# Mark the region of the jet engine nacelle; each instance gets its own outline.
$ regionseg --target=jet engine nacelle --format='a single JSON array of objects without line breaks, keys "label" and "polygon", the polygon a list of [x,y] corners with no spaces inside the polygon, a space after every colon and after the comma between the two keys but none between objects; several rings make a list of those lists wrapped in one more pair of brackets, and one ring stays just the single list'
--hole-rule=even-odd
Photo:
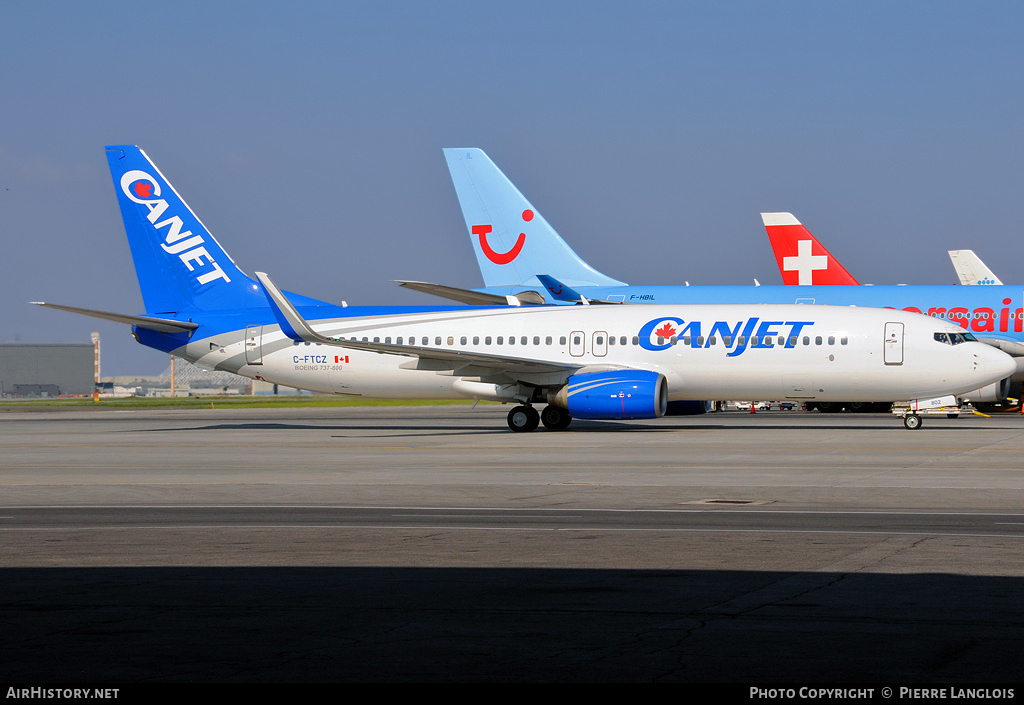
[{"label": "jet engine nacelle", "polygon": [[1012,378],[1008,377],[1000,381],[958,396],[965,401],[972,402],[1003,402],[1009,396]]},{"label": "jet engine nacelle", "polygon": [[664,416],[668,405],[667,380],[663,374],[640,370],[613,370],[603,372],[579,373],[570,377],[565,385],[556,392],[548,396],[548,403],[567,409],[572,418],[585,419],[646,419]]}]

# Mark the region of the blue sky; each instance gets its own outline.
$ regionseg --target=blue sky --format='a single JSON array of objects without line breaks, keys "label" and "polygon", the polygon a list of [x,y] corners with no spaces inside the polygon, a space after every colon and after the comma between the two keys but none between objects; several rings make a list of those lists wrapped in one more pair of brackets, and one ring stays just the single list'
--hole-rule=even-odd
[{"label": "blue sky", "polygon": [[1020,281],[1012,265],[1024,254],[1017,203],[1024,180],[1024,43],[1020,39],[1024,5],[1011,2],[373,2],[175,2],[11,2],[4,3],[0,117],[1,339],[6,342],[88,342],[91,329],[102,332],[104,375],[161,373],[167,357],[135,344],[127,327],[28,306],[33,299],[132,313],[143,307],[102,149],[105,144],[136,143],[146,151],[244,271],[266,270],[280,286],[318,298],[355,304],[435,304],[441,300],[397,288],[393,279],[418,279],[471,288],[482,284],[440,149],[479,146],[501,167],[575,250],[600,271],[629,283],[781,284],[759,212],[792,211],[862,283],[955,284],[946,249],[973,248],[1004,282]]}]

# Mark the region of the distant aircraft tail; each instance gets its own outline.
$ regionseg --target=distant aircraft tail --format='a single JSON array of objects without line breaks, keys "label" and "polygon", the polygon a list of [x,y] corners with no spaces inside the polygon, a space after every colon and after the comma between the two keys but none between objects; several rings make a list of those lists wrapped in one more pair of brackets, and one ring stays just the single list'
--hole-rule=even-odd
[{"label": "distant aircraft tail", "polygon": [[537,274],[548,274],[570,286],[619,286],[624,284],[593,269],[574,252],[482,150],[474,148],[446,148],[444,152],[485,284],[489,287],[529,285],[538,286]]},{"label": "distant aircraft tail", "polygon": [[106,152],[147,313],[164,314],[193,310],[206,311],[267,305],[256,282],[242,272],[143,151],[135,145],[106,146]]},{"label": "distant aircraft tail", "polygon": [[1000,285],[1003,283],[995,275],[972,250],[955,250],[948,252],[961,284],[966,285]]},{"label": "distant aircraft tail", "polygon": [[776,258],[785,285],[858,285],[859,283],[791,213],[762,213],[762,218]]}]

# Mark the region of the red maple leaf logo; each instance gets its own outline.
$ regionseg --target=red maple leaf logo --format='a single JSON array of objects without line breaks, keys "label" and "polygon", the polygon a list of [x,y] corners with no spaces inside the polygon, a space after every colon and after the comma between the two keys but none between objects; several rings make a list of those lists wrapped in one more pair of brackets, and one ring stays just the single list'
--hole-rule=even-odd
[{"label": "red maple leaf logo", "polygon": [[139,181],[133,185],[133,189],[139,198],[148,198],[152,196],[152,186],[151,184]]},{"label": "red maple leaf logo", "polygon": [[673,328],[671,324],[666,322],[654,332],[659,337],[667,339],[672,337],[676,332],[675,328]]}]

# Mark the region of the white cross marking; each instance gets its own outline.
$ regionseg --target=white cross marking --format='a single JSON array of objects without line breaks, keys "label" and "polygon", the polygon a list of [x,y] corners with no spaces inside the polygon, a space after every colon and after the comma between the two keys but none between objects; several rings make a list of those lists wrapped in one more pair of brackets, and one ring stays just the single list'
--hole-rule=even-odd
[{"label": "white cross marking", "polygon": [[783,257],[783,271],[798,271],[798,285],[811,285],[813,281],[813,270],[826,270],[828,266],[828,257],[823,255],[819,256],[811,256],[812,240],[799,240],[798,245],[798,255],[794,257]]}]

